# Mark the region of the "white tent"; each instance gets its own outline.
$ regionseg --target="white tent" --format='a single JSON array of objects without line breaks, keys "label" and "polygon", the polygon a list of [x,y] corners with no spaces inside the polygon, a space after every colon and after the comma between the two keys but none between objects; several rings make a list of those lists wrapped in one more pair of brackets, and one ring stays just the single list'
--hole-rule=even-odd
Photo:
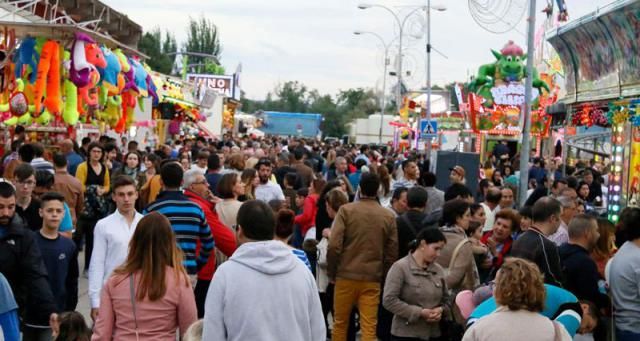
[{"label": "white tent", "polygon": [[[444,112],[449,110],[447,100],[447,98],[441,95],[437,94],[431,94],[431,113],[437,113]],[[426,107],[427,98],[427,94],[422,94],[412,99],[421,107]]]}]

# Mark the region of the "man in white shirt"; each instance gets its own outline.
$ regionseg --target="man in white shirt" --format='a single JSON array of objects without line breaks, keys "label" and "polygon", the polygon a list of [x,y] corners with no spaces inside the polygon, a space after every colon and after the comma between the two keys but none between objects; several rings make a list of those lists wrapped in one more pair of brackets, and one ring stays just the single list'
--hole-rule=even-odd
[{"label": "man in white shirt", "polygon": [[560,196],[556,199],[561,203],[563,209],[560,215],[560,226],[556,232],[547,238],[552,241],[558,246],[562,245],[569,242],[568,226],[573,218],[577,213],[577,204],[575,200],[567,196]]},{"label": "man in white shirt", "polygon": [[112,189],[112,197],[118,209],[112,214],[98,221],[95,227],[94,238],[94,246],[89,271],[89,287],[88,292],[91,308],[91,318],[96,322],[100,300],[100,294],[103,284],[107,281],[113,270],[122,264],[127,259],[129,241],[132,237],[138,223],[144,216],[135,210],[135,203],[138,196],[134,180],[128,176],[120,176],[113,180]]},{"label": "man in white shirt", "polygon": [[196,164],[195,162],[191,167],[192,170],[197,170],[201,172],[202,174],[206,174],[207,170],[208,159],[210,154],[209,152],[205,150],[200,150],[197,156]]},{"label": "man in white shirt", "polygon": [[260,180],[260,184],[256,187],[255,191],[255,195],[256,199],[268,203],[273,200],[277,200],[284,201],[285,199],[283,192],[280,186],[276,183],[270,181],[272,173],[272,167],[271,163],[269,159],[264,158],[259,160],[255,167],[258,172]]},{"label": "man in white shirt", "polygon": [[492,230],[494,224],[495,218],[495,214],[500,210],[499,207],[502,197],[502,193],[499,187],[490,187],[487,191],[484,202],[480,203],[485,213],[486,219],[484,227],[482,229],[483,233]]}]

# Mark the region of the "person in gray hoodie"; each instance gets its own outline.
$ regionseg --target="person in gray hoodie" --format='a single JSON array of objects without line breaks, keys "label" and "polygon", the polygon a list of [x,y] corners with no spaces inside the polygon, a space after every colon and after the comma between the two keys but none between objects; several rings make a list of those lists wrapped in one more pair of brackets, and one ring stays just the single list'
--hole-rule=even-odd
[{"label": "person in gray hoodie", "polygon": [[275,217],[270,207],[261,201],[254,200],[245,202],[239,209],[237,239],[239,246],[231,258],[218,268],[206,296],[203,335],[203,340],[295,340],[326,341],[326,332],[322,310],[314,277],[305,265],[281,242],[273,241],[275,226]]}]

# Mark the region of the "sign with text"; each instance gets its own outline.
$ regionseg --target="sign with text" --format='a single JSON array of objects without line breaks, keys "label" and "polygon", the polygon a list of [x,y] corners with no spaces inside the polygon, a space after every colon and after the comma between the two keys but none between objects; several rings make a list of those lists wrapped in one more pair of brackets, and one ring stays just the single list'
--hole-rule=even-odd
[{"label": "sign with text", "polygon": [[204,95],[206,90],[213,90],[227,97],[233,97],[235,84],[233,76],[202,74],[187,74],[187,81],[193,84],[196,92],[195,97],[199,99]]}]

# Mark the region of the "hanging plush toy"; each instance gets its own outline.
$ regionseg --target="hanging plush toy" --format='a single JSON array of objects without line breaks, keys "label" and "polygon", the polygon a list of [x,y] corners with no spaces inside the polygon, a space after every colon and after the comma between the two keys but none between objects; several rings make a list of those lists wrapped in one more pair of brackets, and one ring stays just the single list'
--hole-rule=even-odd
[{"label": "hanging plush toy", "polygon": [[107,104],[104,111],[105,119],[106,123],[114,129],[122,116],[122,96],[112,96],[107,100]]},{"label": "hanging plush toy", "polygon": [[0,92],[4,92],[7,88],[12,73],[11,69],[8,65],[10,60],[10,57],[14,50],[16,42],[15,37],[15,30],[9,29],[5,25],[4,30],[4,39],[0,46]]},{"label": "hanging plush toy", "polygon": [[64,108],[62,114],[63,121],[70,126],[74,126],[78,121],[80,114],[77,108],[78,107],[77,88],[74,83],[69,80],[70,79],[65,79],[64,84],[64,91],[65,97]]},{"label": "hanging plush toy", "polygon": [[70,74],[69,76],[71,81],[78,87],[84,87],[90,82],[91,64],[87,61],[85,45],[88,44],[95,44],[95,41],[91,37],[84,33],[80,32],[75,32],[75,38],[72,49]]},{"label": "hanging plush toy", "polygon": [[15,90],[10,97],[8,103],[0,104],[0,112],[11,112],[12,116],[21,116],[24,114],[29,112],[29,107],[27,98],[24,93],[24,83],[22,79],[17,79],[16,81]]},{"label": "hanging plush toy", "polygon": [[79,107],[80,112],[84,113],[84,104],[95,106],[98,104],[98,95],[96,92],[90,93],[98,84],[100,80],[100,75],[97,67],[106,68],[107,64],[101,49],[95,44],[85,44],[85,53],[86,59],[90,66],[91,72],[90,70],[89,82],[84,86],[79,88],[79,93],[81,100]]},{"label": "hanging plush toy", "polygon": [[50,124],[54,117],[54,116],[50,114],[48,110],[45,109],[41,115],[35,120],[36,122],[37,123],[42,126],[46,126]]},{"label": "hanging plush toy", "polygon": [[120,91],[118,88],[118,77],[122,69],[119,58],[109,49],[105,47],[102,47],[102,52],[106,61],[106,68],[98,67],[102,81],[102,85],[106,88],[107,92],[110,96],[116,95],[120,93]]},{"label": "hanging plush toy", "polygon": [[38,58],[37,54],[35,50],[36,43],[36,39],[28,36],[22,40],[18,49],[16,56],[15,65],[15,78],[21,78],[27,66],[31,68],[30,69],[29,82],[34,83],[36,79],[37,62]]},{"label": "hanging plush toy", "polygon": [[[74,83],[65,77],[63,87],[65,100],[64,101],[64,107],[62,113],[62,118],[65,123],[70,126],[74,126],[78,121],[79,117],[79,113],[77,109],[78,104],[77,97],[77,88]],[[70,61],[70,51],[64,51],[64,61],[63,63],[65,72],[68,74],[70,71],[71,66]]]},{"label": "hanging plush toy", "polygon": [[[34,115],[38,116],[41,111],[43,102],[49,112],[56,113],[60,113],[62,108],[62,103],[60,89],[61,78],[60,77],[60,47],[57,42],[50,40],[43,45],[41,57],[39,62],[34,94],[34,104],[35,108]],[[45,85],[46,87],[46,99],[45,96]]]},{"label": "hanging plush toy", "polygon": [[124,74],[128,72],[130,72],[129,71],[131,67],[128,62],[127,58],[124,54],[120,49],[117,49],[112,52],[116,55],[120,64],[120,72],[117,79],[118,91],[119,95],[124,90],[126,83],[125,77]]},{"label": "hanging plush toy", "polygon": [[148,74],[143,65],[139,61],[134,58],[129,59],[130,64],[135,71],[135,75],[134,75],[136,87],[137,87],[139,95],[143,97],[148,97],[147,78]]}]

